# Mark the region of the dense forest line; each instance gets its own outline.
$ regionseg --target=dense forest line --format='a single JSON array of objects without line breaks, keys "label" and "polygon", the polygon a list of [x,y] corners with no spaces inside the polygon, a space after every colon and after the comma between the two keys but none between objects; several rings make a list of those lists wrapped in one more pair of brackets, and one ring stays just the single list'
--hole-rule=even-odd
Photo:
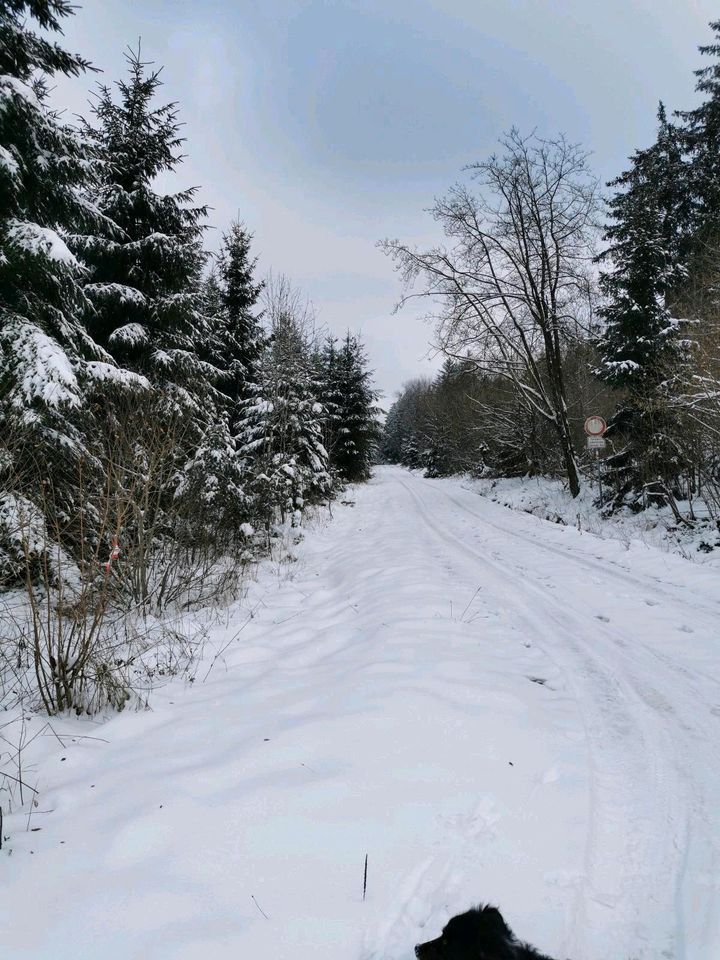
[{"label": "dense forest line", "polygon": [[720,21],[710,24],[715,40],[698,48],[707,61],[696,72],[699,105],[671,114],[659,104],[656,141],[631,155],[628,168],[601,191],[583,149],[561,137],[551,140],[510,131],[496,156],[469,168],[470,179],[435,202],[432,212],[447,241],[427,251],[396,241],[384,242],[405,281],[404,297],[426,299],[445,364],[438,377],[408,383],[389,412],[384,447],[385,458],[439,475],[466,471],[494,476],[563,476],[573,497],[593,462],[584,447],[583,422],[591,414],[605,417],[608,427],[600,465],[610,499],[604,508],[639,510],[653,503],[670,505],[680,523],[693,523],[693,500],[700,497],[713,519],[720,516],[720,51]]},{"label": "dense forest line", "polygon": [[[0,637],[0,668],[6,693],[23,688],[28,670],[34,670],[40,700],[49,712],[125,703],[132,656],[119,638],[118,611],[159,612],[226,594],[247,562],[268,550],[273,540],[300,526],[307,506],[327,502],[343,484],[367,479],[378,435],[375,395],[362,343],[350,333],[342,340],[319,334],[307,299],[283,275],[259,279],[249,228],[236,221],[223,233],[219,251],[212,255],[202,245],[209,217],[194,188],[167,195],[156,191],[156,178],[175,171],[183,159],[178,106],[161,100],[159,71],[130,50],[124,78],[96,88],[90,117],[70,125],[49,101],[53,76],[81,76],[91,64],[51,40],[74,9],[66,0],[1,0],[0,5],[0,591],[5,590]],[[22,605],[10,603],[18,586],[25,592]]]}]

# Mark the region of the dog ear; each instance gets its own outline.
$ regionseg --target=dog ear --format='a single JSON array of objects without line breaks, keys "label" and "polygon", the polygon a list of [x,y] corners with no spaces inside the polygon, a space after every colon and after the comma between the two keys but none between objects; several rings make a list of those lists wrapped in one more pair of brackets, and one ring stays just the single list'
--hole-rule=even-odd
[{"label": "dog ear", "polygon": [[494,907],[486,906],[477,908],[477,915],[479,923],[477,930],[478,941],[476,946],[478,950],[478,960],[513,960],[516,956],[516,942],[510,929],[505,922],[499,910]]},{"label": "dog ear", "polygon": [[500,940],[512,940],[513,936],[511,931],[505,922],[500,912],[496,907],[490,906],[485,906],[482,910],[482,914],[483,924],[489,933]]}]

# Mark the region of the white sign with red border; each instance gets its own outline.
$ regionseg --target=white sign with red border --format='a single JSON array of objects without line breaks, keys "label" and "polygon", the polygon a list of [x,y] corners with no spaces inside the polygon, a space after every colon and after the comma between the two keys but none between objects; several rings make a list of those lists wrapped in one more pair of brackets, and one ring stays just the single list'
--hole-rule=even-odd
[{"label": "white sign with red border", "polygon": [[607,429],[607,425],[605,421],[602,417],[595,415],[589,417],[585,420],[584,427],[585,433],[590,437],[601,437]]}]

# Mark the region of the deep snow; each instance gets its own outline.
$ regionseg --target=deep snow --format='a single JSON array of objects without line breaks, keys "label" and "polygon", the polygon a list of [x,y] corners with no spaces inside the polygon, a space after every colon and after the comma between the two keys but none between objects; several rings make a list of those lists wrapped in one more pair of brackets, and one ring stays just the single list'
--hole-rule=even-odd
[{"label": "deep snow", "polygon": [[[219,651],[246,619],[249,601],[257,613],[203,682],[185,690],[178,681],[155,694],[152,711],[120,714],[100,728],[67,719],[54,723],[60,734],[91,733],[106,739],[56,745],[39,765],[40,805],[31,815],[6,817],[7,842],[0,856],[0,953],[15,960],[217,960],[251,958],[282,960],[412,960],[414,943],[435,935],[448,916],[481,899],[498,903],[516,932],[553,956],[580,960],[707,960],[720,956],[720,670],[720,586],[716,571],[644,546],[625,545],[506,510],[449,480],[427,481],[398,468],[380,468],[370,485],[351,491],[355,506],[336,506],[334,522],[308,536],[284,578],[267,571],[244,606],[233,608],[226,626],[213,628],[212,640]],[[367,901],[362,900],[363,862],[369,856]]]}]

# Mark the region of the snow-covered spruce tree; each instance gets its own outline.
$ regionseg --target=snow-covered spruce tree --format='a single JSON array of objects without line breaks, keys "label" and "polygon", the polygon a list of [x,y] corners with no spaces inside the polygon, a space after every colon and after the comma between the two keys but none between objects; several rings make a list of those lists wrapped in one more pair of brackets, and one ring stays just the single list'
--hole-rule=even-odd
[{"label": "snow-covered spruce tree", "polygon": [[[244,538],[253,532],[246,521],[248,508],[244,488],[245,480],[235,438],[230,427],[228,413],[220,411],[209,425],[180,473],[175,492],[175,499],[180,508],[176,532],[192,550],[210,545],[215,553],[222,548],[230,553],[238,547],[237,537]],[[185,527],[185,537],[181,536]]]},{"label": "snow-covered spruce tree", "polygon": [[331,474],[335,473],[332,455],[332,450],[339,425],[341,397],[339,381],[337,338],[328,334],[321,345],[317,346],[313,358],[313,366],[318,398],[324,409],[322,441],[328,454]]},{"label": "snow-covered spruce tree", "polygon": [[382,462],[386,463],[397,464],[401,463],[401,445],[403,436],[401,414],[397,399],[389,408],[383,425],[380,443],[379,454]]},{"label": "snow-covered spruce tree", "polygon": [[620,501],[658,478],[671,484],[681,468],[668,411],[668,396],[686,358],[687,346],[680,324],[671,307],[673,297],[685,277],[683,262],[687,235],[683,228],[687,224],[688,200],[683,184],[685,168],[677,131],[667,120],[661,104],[657,140],[651,147],[634,153],[631,168],[609,184],[616,191],[607,205],[611,221],[604,236],[608,245],[600,259],[610,267],[601,274],[601,286],[607,301],[601,312],[606,327],[598,345],[600,354],[599,376],[626,394],[610,424],[611,432],[623,441],[620,449],[607,463],[614,472]]},{"label": "snow-covered spruce tree", "polygon": [[326,341],[320,362],[320,396],[326,411],[326,440],[331,466],[343,482],[358,482],[368,479],[377,450],[378,428],[376,401],[378,396],[371,386],[372,373],[367,367],[367,361],[362,343],[348,332],[339,349],[331,338]]},{"label": "snow-covered spruce tree", "polygon": [[720,501],[720,473],[717,444],[720,427],[720,369],[719,362],[720,324],[718,320],[718,290],[720,286],[720,19],[709,23],[714,35],[712,42],[699,46],[705,65],[695,71],[697,91],[701,97],[699,105],[691,110],[675,112],[680,120],[680,132],[686,155],[686,173],[683,185],[690,200],[690,233],[686,259],[687,277],[679,294],[678,311],[692,320],[692,359],[687,366],[684,386],[674,392],[672,412],[678,424],[682,450],[691,467],[687,472],[687,491],[690,496],[696,484],[702,486],[705,502]]},{"label": "snow-covered spruce tree", "polygon": [[[219,372],[209,359],[198,356],[198,345],[206,341],[201,300],[203,254],[200,245],[204,208],[192,206],[193,190],[166,197],[154,190],[155,177],[176,167],[180,142],[174,105],[154,108],[152,101],[159,84],[158,73],[149,72],[138,56],[129,55],[130,77],[120,84],[117,104],[106,87],[100,90],[95,110],[96,123],[84,131],[99,170],[82,188],[82,202],[98,214],[91,233],[68,228],[68,245],[87,266],[83,276],[87,326],[102,346],[98,348],[107,363],[90,365],[104,381],[87,390],[93,422],[86,434],[92,437],[102,500],[95,512],[108,532],[120,538],[123,561],[117,585],[136,601],[161,604],[181,591],[186,570],[207,569],[217,552],[242,539],[241,494],[238,482],[239,461],[233,443],[223,435],[223,399],[214,384]],[[94,528],[87,504],[82,511],[66,509],[66,517],[83,515],[83,529]],[[210,538],[208,517],[214,510],[223,526]],[[143,384],[142,398],[127,386]]]},{"label": "snow-covered spruce tree", "polygon": [[156,176],[173,171],[181,161],[179,127],[176,103],[153,106],[160,85],[160,70],[151,70],[136,52],[127,52],[128,78],[117,82],[117,100],[108,86],[100,86],[93,108],[94,122],[86,125],[87,134],[105,163],[103,175],[95,187],[93,199],[108,227],[93,238],[80,238],[77,243],[90,269],[85,291],[94,308],[90,329],[95,339],[123,366],[147,376],[153,386],[169,390],[174,399],[186,404],[197,391],[202,395],[213,370],[200,361],[194,348],[199,338],[201,271],[204,259],[200,244],[206,207],[193,205],[195,187],[169,196],[155,192]]},{"label": "snow-covered spruce tree", "polygon": [[265,343],[265,339],[256,305],[264,284],[255,280],[257,258],[252,257],[250,251],[252,237],[243,224],[235,221],[224,235],[217,259],[217,273],[219,292],[219,308],[216,328],[213,332],[222,352],[217,362],[226,372],[222,380],[222,391],[234,402],[248,398],[257,379],[258,362]]},{"label": "snow-covered spruce tree", "polygon": [[246,466],[237,449],[238,422],[244,415],[243,402],[256,397],[260,356],[267,343],[258,312],[254,309],[264,284],[254,280],[256,260],[250,256],[251,235],[240,223],[233,223],[229,231],[223,235],[220,251],[200,287],[197,355],[215,371],[212,413],[197,447],[181,471],[176,504],[197,505],[192,511],[193,521],[206,528],[195,531],[193,537],[212,538],[213,523],[217,545],[224,544],[226,549],[244,545],[252,530],[249,520],[258,521],[252,499],[245,494],[243,472]]},{"label": "snow-covered spruce tree", "polygon": [[681,132],[684,148],[687,153],[689,162],[682,187],[692,196],[692,228],[695,252],[699,252],[699,247],[711,241],[715,247],[720,241],[720,19],[709,24],[715,35],[715,41],[698,47],[702,54],[714,58],[713,62],[695,71],[697,79],[696,90],[705,96],[702,103],[693,110],[676,112],[682,123]]},{"label": "snow-covered spruce tree", "polygon": [[302,314],[298,315],[299,299],[286,280],[270,281],[267,301],[271,324],[271,339],[259,358],[256,379],[250,398],[242,402],[238,431],[238,446],[246,469],[246,489],[252,503],[253,522],[270,530],[275,522],[290,520],[294,526],[300,526],[304,505],[322,500],[330,495],[331,489],[327,453],[322,442],[324,409],[318,400],[313,381],[312,350],[304,334]]},{"label": "snow-covered spruce tree", "polygon": [[[145,376],[151,387],[145,405],[120,405],[129,414],[117,417],[112,404],[105,403],[108,447],[127,450],[127,470],[143,478],[137,503],[131,496],[123,521],[126,565],[135,562],[144,570],[156,569],[158,580],[166,576],[164,562],[175,569],[183,562],[183,549],[192,549],[193,536],[210,550],[212,546],[206,534],[210,502],[202,493],[201,471],[207,467],[207,489],[213,489],[220,474],[227,477],[229,502],[222,509],[222,522],[233,523],[235,530],[243,523],[237,512],[236,453],[222,435],[222,416],[229,406],[220,384],[228,369],[222,323],[225,291],[221,280],[203,284],[201,239],[206,208],[195,204],[195,187],[175,194],[158,193],[156,177],[173,172],[181,161],[178,113],[175,103],[156,105],[161,75],[135,53],[127,52],[128,76],[117,82],[115,91],[101,86],[93,108],[94,119],[85,129],[105,165],[92,197],[108,227],[89,239],[78,238],[78,247],[90,268],[85,291],[93,306],[91,332],[122,366]],[[232,538],[232,530],[221,530],[217,537],[217,548]],[[157,438],[156,421],[166,424],[166,438]],[[140,599],[152,592],[152,584],[143,583]],[[124,480],[120,496],[127,502]]]},{"label": "snow-covered spruce tree", "polygon": [[[84,461],[88,483],[93,464],[83,427],[87,412],[85,385],[94,376],[110,372],[109,358],[89,336],[83,321],[87,305],[82,288],[83,267],[65,242],[70,234],[90,229],[95,216],[80,194],[93,163],[86,145],[76,131],[62,124],[47,104],[47,83],[55,74],[78,75],[89,67],[85,59],[67,52],[47,36],[61,30],[61,20],[72,12],[71,4],[62,0],[37,0],[30,2],[0,0],[0,449],[0,581],[18,573],[25,518],[37,536],[28,536],[38,547],[61,526],[69,537],[78,534],[71,526],[78,513],[78,470]],[[42,33],[30,29],[33,20]]]},{"label": "snow-covered spruce tree", "polygon": [[198,293],[198,313],[194,349],[199,359],[218,371],[215,378],[219,388],[225,374],[227,376],[226,365],[222,360],[223,350],[221,337],[223,326],[222,315],[223,311],[222,292],[216,269],[213,264],[206,276],[201,280]]}]

